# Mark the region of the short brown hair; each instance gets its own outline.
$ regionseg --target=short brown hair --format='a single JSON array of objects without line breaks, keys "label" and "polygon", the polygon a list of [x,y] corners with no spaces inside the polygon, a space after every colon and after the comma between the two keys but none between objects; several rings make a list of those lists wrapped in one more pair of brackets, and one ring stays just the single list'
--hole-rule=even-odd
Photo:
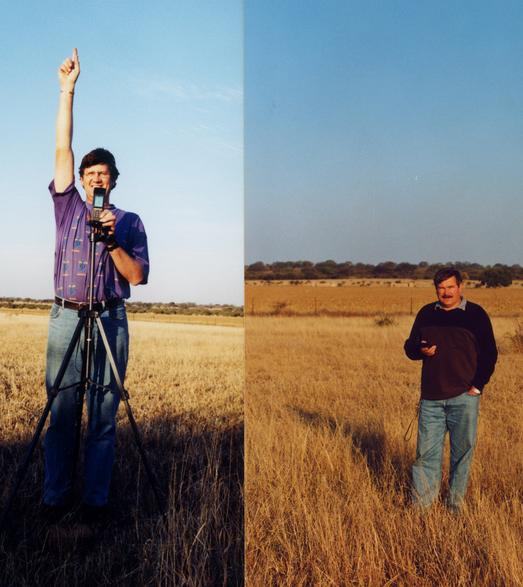
[{"label": "short brown hair", "polygon": [[433,279],[436,288],[441,282],[446,280],[454,276],[458,285],[462,283],[463,279],[461,274],[458,270],[451,267],[446,267],[438,270],[435,275]]},{"label": "short brown hair", "polygon": [[79,174],[82,178],[85,169],[99,164],[105,164],[109,167],[111,180],[111,188],[115,187],[119,172],[116,166],[115,159],[112,153],[106,149],[102,148],[96,148],[83,156],[79,169]]}]

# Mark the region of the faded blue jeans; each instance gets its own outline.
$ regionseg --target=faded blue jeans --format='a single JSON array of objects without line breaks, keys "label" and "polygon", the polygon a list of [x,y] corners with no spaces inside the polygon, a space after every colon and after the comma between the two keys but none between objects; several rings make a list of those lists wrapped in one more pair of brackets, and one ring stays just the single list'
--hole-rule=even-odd
[{"label": "faded blue jeans", "polygon": [[420,507],[428,507],[438,498],[442,472],[442,463],[445,435],[448,430],[450,438],[450,469],[448,507],[454,511],[459,511],[463,503],[468,482],[472,458],[476,441],[480,396],[472,396],[465,393],[447,400],[421,400],[418,422],[418,433],[416,459],[412,468],[413,494],[413,502]]},{"label": "faded blue jeans", "polygon": [[[96,324],[93,333],[93,358],[90,378],[100,385],[109,386],[109,390],[91,385],[86,395],[88,422],[84,451],[84,469],[83,502],[90,505],[101,506],[107,503],[113,463],[116,425],[115,419],[120,397]],[[52,403],[50,422],[45,439],[45,473],[43,503],[50,505],[63,505],[71,495],[75,436],[76,405],[79,391],[77,386],[67,387],[81,380],[82,356],[84,335],[83,329],[79,344],[74,351],[60,386],[61,390]],[[78,312],[54,304],[51,310],[47,351],[46,384],[48,392],[54,382],[63,358],[78,322]],[[128,356],[128,328],[125,306],[122,304],[113,308],[104,310],[100,315],[122,382],[125,375]]]}]

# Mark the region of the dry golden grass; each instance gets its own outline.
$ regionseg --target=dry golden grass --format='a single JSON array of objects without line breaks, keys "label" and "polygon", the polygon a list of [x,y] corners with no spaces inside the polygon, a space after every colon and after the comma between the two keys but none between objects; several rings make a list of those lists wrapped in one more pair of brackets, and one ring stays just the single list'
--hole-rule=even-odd
[{"label": "dry golden grass", "polygon": [[[214,316],[185,314],[161,314],[149,312],[145,313],[132,313],[128,312],[128,320],[135,322],[155,322],[185,324],[195,324],[221,326],[228,326],[243,327],[243,317],[229,316],[222,316],[218,315]],[[25,308],[16,309],[2,308],[0,312],[7,315],[16,316],[23,315],[48,316],[49,310]]]},{"label": "dry golden grass", "polygon": [[440,504],[424,516],[409,507],[410,468],[415,454],[416,433],[406,442],[403,435],[415,414],[419,393],[420,364],[406,359],[401,348],[412,324],[411,316],[400,316],[394,325],[380,328],[373,318],[292,317],[248,317],[246,323],[246,497],[247,583],[253,586],[339,586],[350,585],[373,586],[515,586],[523,584],[523,434],[523,404],[520,397],[523,356],[513,337],[518,322],[513,318],[495,318],[493,322],[501,352],[496,372],[482,399],[478,441],[465,513],[456,519]]},{"label": "dry golden grass", "polygon": [[[132,321],[131,326],[131,353],[126,386],[131,396],[131,405],[142,434],[146,451],[169,504],[164,522],[159,515],[122,406],[118,415],[117,452],[111,494],[112,516],[110,526],[96,542],[87,545],[73,524],[60,541],[41,525],[37,515],[43,477],[41,447],[36,453],[12,512],[13,527],[8,535],[0,537],[0,585],[136,585],[241,585],[243,578],[243,522],[242,499],[243,467],[243,331],[239,328]],[[46,317],[0,313],[0,400],[0,467],[3,481],[0,490],[0,504],[4,505],[16,470],[45,403],[44,372],[47,321]]]},{"label": "dry golden grass", "polygon": [[128,316],[130,321],[145,322],[159,322],[166,323],[189,324],[194,324],[220,326],[226,326],[243,327],[243,317],[231,316],[184,315],[181,314],[175,315],[148,313],[143,314],[139,313],[133,314],[129,312]]},{"label": "dry golden grass", "polygon": [[[434,288],[430,281],[408,281],[364,280],[340,281],[334,280],[304,285],[292,285],[287,282],[277,283],[247,282],[245,290],[245,311],[252,315],[290,315],[373,316],[380,312],[391,314],[408,314],[416,311],[423,305],[432,301],[434,297]],[[468,285],[465,290],[467,298],[488,308],[491,316],[523,316],[523,283],[519,282],[510,287],[493,289],[479,288]]]}]

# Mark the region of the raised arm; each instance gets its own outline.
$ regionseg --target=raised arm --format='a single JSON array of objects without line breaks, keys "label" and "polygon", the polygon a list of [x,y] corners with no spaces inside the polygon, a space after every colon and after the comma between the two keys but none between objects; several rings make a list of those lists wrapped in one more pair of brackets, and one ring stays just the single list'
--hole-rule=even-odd
[{"label": "raised arm", "polygon": [[80,73],[80,66],[77,49],[74,48],[72,58],[67,58],[60,66],[58,73],[60,89],[58,113],[57,117],[56,128],[55,170],[54,177],[55,189],[57,193],[63,192],[73,180],[74,176],[74,157],[72,149],[73,119],[73,102],[75,85]]}]

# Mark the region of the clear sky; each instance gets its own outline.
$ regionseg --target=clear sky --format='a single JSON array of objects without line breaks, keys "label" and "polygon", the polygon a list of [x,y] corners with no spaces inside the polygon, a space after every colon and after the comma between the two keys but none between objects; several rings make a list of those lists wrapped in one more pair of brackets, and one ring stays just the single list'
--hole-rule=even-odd
[{"label": "clear sky", "polygon": [[520,1],[318,0],[267,0],[263,2],[247,1],[245,13],[245,59],[246,261],[306,260],[348,260],[375,263],[381,261],[473,261],[483,263],[523,263],[523,5]]},{"label": "clear sky", "polygon": [[151,269],[149,284],[132,289],[132,300],[243,304],[243,43],[242,4],[240,0],[186,0],[145,2],[116,0],[81,2],[52,1],[4,3],[0,21],[2,142],[0,261],[2,265],[0,296],[45,297],[53,296],[54,215],[47,187],[53,173],[55,120],[58,98],[57,68],[76,46],[82,66],[75,97],[74,146],[77,168],[82,155],[98,145],[112,150],[121,174],[111,200],[119,207],[140,214],[148,234]]}]

